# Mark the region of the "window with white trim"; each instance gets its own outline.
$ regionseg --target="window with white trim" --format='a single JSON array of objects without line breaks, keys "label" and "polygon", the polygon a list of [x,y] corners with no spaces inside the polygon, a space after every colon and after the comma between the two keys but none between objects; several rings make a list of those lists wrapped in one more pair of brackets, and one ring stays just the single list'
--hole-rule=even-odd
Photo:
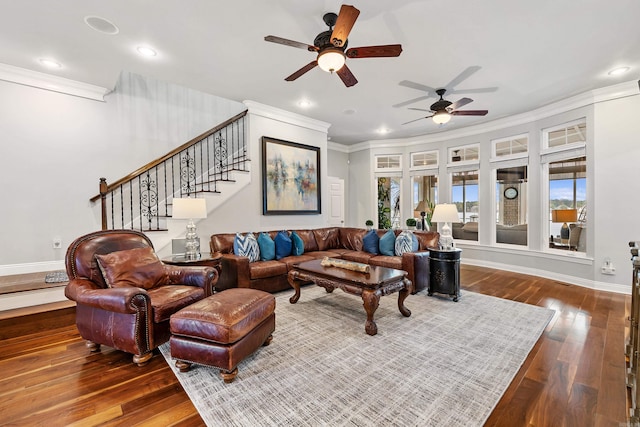
[{"label": "window with white trim", "polygon": [[432,151],[427,151],[421,152],[411,153],[411,164],[410,169],[437,168],[439,163],[439,155],[437,150]]},{"label": "window with white trim", "polygon": [[399,155],[375,155],[375,171],[402,171],[402,156],[398,154]]}]

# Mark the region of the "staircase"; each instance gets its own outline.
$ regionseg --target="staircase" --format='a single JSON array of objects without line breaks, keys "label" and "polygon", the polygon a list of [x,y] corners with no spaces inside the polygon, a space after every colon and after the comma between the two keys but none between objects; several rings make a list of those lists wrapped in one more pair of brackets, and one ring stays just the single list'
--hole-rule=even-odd
[{"label": "staircase", "polygon": [[[222,195],[222,188],[233,191],[227,184],[236,182],[239,173],[245,173],[250,180],[247,140],[246,118],[247,110],[239,114],[124,177],[109,185],[104,177],[100,181],[100,193],[89,200],[94,203],[100,201],[101,209],[102,229],[135,229],[146,233],[169,230],[168,220],[171,216],[171,206],[174,198],[216,195]],[[209,211],[213,210],[219,203],[207,203]],[[225,197],[219,197],[219,202],[229,197],[228,193]]]}]

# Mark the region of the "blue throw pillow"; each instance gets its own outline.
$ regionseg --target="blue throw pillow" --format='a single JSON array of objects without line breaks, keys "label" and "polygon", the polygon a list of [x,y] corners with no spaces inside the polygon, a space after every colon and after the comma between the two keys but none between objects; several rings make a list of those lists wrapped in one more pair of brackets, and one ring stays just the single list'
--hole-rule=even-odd
[{"label": "blue throw pillow", "polygon": [[258,235],[257,240],[260,252],[261,260],[266,261],[275,259],[275,243],[268,233],[262,232]]},{"label": "blue throw pillow", "polygon": [[247,233],[244,237],[240,233],[236,233],[234,240],[234,254],[240,256],[245,256],[249,258],[249,262],[254,262],[260,260],[260,253],[258,244],[256,239],[253,233]]},{"label": "blue throw pillow", "polygon": [[375,230],[369,230],[363,237],[363,248],[366,252],[377,255],[379,254],[379,238]]},{"label": "blue throw pillow", "polygon": [[393,256],[395,255],[395,242],[396,238],[393,230],[389,230],[380,238],[379,243],[379,250],[382,255]]},{"label": "blue throw pillow", "polygon": [[295,232],[297,231],[292,231],[291,235],[292,247],[292,255],[297,256],[301,256],[304,252],[304,242],[300,236]]},{"label": "blue throw pillow", "polygon": [[277,260],[291,255],[292,249],[292,241],[287,232],[285,231],[279,231],[274,239],[275,243],[275,256]]},{"label": "blue throw pillow", "polygon": [[395,241],[395,245],[394,249],[395,251],[395,255],[400,256],[404,253],[409,252],[416,252],[419,246],[417,238],[413,232],[407,230],[400,233],[397,237]]}]

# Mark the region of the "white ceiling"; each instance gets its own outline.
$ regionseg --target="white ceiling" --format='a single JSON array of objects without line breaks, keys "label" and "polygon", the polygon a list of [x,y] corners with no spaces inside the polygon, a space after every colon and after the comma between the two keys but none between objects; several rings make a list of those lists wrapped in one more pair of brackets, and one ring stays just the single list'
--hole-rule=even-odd
[{"label": "white ceiling", "polygon": [[[324,12],[338,12],[342,2],[299,0],[153,0],[0,0],[0,62],[113,89],[121,69],[185,86],[237,101],[252,100],[298,113],[330,123],[329,136],[333,142],[348,144],[377,139],[402,138],[458,128],[528,111],[581,92],[640,78],[640,3],[636,0],[553,0],[524,1],[504,0],[385,0],[348,2],[362,11],[349,36],[349,47],[402,43],[403,53],[397,58],[347,59],[347,64],[360,83],[347,89],[338,77],[315,68],[292,83],[283,79],[315,58],[312,52],[263,41],[268,34],[310,44],[318,33],[328,29],[322,20]],[[485,117],[456,117],[441,127],[426,119],[402,125],[425,114],[407,108],[427,108],[437,99],[432,92],[427,99],[400,107],[393,106],[427,95],[414,87],[446,88],[456,92],[444,97],[453,102],[466,95],[475,101],[461,109],[489,109]],[[118,35],[108,35],[91,30],[83,20],[88,15],[104,17],[118,26]],[[155,59],[142,58],[134,49],[143,43],[159,51]],[[51,57],[64,65],[57,71],[45,70],[37,60]],[[628,73],[617,77],[608,76],[608,71],[619,66],[632,67]],[[297,104],[303,98],[313,103],[306,109]],[[380,127],[392,130],[386,135],[375,133]]]}]

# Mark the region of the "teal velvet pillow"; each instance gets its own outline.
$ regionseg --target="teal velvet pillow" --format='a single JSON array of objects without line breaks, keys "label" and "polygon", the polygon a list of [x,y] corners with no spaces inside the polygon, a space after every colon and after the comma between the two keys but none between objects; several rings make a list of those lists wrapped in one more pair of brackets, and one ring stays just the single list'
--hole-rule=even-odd
[{"label": "teal velvet pillow", "polygon": [[389,230],[380,238],[379,243],[379,250],[382,255],[393,256],[395,255],[395,242],[396,238],[393,230]]},{"label": "teal velvet pillow", "polygon": [[259,260],[260,256],[259,247],[256,239],[253,233],[248,233],[244,236],[241,235],[241,233],[236,233],[234,240],[234,254],[240,256],[245,256],[249,258],[249,262],[254,262]]},{"label": "teal velvet pillow", "polygon": [[295,232],[297,231],[292,231],[291,235],[292,247],[292,255],[297,256],[301,256],[304,252],[304,242],[300,236]]},{"label": "teal velvet pillow", "polygon": [[379,238],[375,230],[369,230],[363,237],[363,250],[369,253],[377,255],[379,254]]},{"label": "teal velvet pillow", "polygon": [[291,255],[292,251],[292,241],[287,232],[285,231],[279,231],[274,239],[275,243],[275,256],[277,260]]},{"label": "teal velvet pillow", "polygon": [[262,261],[275,260],[275,243],[268,233],[260,232],[258,236],[257,240],[260,252],[260,257]]},{"label": "teal velvet pillow", "polygon": [[394,247],[395,255],[400,256],[406,252],[415,252],[418,250],[419,246],[417,238],[412,231],[407,230],[400,233],[396,238]]}]

